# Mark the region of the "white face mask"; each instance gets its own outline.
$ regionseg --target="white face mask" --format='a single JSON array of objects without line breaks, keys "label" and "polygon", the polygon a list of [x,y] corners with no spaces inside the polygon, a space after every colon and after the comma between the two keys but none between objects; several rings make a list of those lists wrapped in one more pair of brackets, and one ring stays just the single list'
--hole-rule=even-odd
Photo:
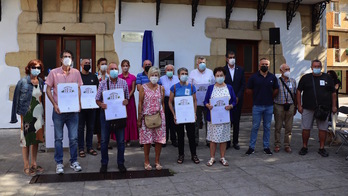
[{"label": "white face mask", "polygon": [[100,66],[100,70],[102,71],[106,71],[107,70],[107,66],[108,65],[104,64]]},{"label": "white face mask", "polygon": [[229,62],[227,62],[231,65],[234,65],[235,63],[235,58],[229,59]]},{"label": "white face mask", "polygon": [[290,73],[291,72],[287,71],[286,72],[285,71],[283,75],[288,78],[290,78]]},{"label": "white face mask", "polygon": [[130,67],[124,67],[122,68],[123,72],[128,72],[129,68]]},{"label": "white face mask", "polygon": [[71,66],[72,64],[72,59],[70,58],[64,58],[63,60],[63,64],[66,66]]},{"label": "white face mask", "polygon": [[156,76],[152,76],[151,78],[150,76],[150,80],[152,84],[156,84],[158,81],[158,77]]}]

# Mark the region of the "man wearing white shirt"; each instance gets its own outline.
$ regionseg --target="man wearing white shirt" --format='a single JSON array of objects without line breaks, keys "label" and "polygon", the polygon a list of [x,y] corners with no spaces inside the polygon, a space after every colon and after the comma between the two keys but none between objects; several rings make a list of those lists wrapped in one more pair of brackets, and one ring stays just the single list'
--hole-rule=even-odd
[{"label": "man wearing white shirt", "polygon": [[[215,84],[215,80],[213,72],[211,69],[206,68],[206,61],[205,57],[201,57],[203,56],[197,58],[196,64],[197,68],[190,72],[189,77],[189,83],[194,84],[192,85],[201,84],[206,84],[208,85]],[[203,105],[197,105],[197,112],[196,114],[197,118],[195,126],[195,135],[196,145],[198,145],[199,141],[199,126],[202,122],[202,118],[204,117],[205,118],[207,114],[207,111]],[[205,122],[205,130],[207,130],[207,125]],[[199,101],[198,99],[197,102]]]},{"label": "man wearing white shirt", "polygon": [[178,76],[174,75],[174,66],[170,64],[169,64],[165,66],[165,69],[166,75],[160,77],[160,81],[165,90],[165,96],[164,101],[165,107],[166,127],[166,141],[168,142],[169,135],[170,135],[170,139],[173,146],[176,147],[178,146],[175,128],[174,123],[174,118],[172,113],[169,108],[168,102],[169,102],[170,89],[174,84],[179,83],[179,81]]}]

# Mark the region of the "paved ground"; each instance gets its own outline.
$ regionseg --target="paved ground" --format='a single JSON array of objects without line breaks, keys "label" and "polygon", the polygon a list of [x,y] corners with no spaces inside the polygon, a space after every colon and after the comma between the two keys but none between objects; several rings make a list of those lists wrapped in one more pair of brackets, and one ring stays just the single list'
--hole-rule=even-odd
[{"label": "paved ground", "polygon": [[[293,154],[287,154],[284,150],[272,156],[264,155],[262,149],[262,130],[259,134],[256,149],[256,153],[250,156],[245,156],[248,145],[251,123],[251,117],[243,117],[241,125],[240,150],[228,149],[226,157],[230,164],[229,168],[217,163],[208,168],[205,164],[209,158],[209,149],[204,144],[204,133],[201,129],[201,140],[197,151],[202,164],[196,165],[189,158],[189,148],[186,140],[185,150],[187,159],[182,165],[176,164],[177,149],[170,145],[163,149],[161,157],[161,162],[163,166],[177,172],[174,176],[169,177],[125,180],[44,184],[28,184],[31,178],[23,175],[23,166],[21,152],[18,142],[19,138],[18,129],[0,129],[0,146],[2,153],[0,157],[0,195],[55,195],[59,194],[72,195],[317,195],[345,195],[348,191],[348,161],[344,160],[348,152],[348,148],[343,148],[338,154],[334,154],[338,146],[327,147],[330,157],[322,158],[317,152],[318,148],[317,131],[313,129],[310,141],[309,154],[305,156],[301,156],[297,153],[301,147],[301,131],[297,120],[295,124],[292,137]],[[143,170],[143,150],[135,145],[126,148],[126,160],[125,164],[128,170]],[[100,165],[100,154],[96,157],[89,155],[85,158],[78,158],[85,172],[98,172]],[[46,173],[55,173],[55,165],[52,152],[38,154],[38,163],[46,169]],[[116,158],[116,149],[114,148],[110,153],[109,171],[117,171]],[[72,172],[68,165],[69,154],[66,150],[64,154],[64,160],[66,173]],[[151,153],[151,163],[154,164],[154,152],[152,148]],[[273,144],[273,129],[270,140]]]}]

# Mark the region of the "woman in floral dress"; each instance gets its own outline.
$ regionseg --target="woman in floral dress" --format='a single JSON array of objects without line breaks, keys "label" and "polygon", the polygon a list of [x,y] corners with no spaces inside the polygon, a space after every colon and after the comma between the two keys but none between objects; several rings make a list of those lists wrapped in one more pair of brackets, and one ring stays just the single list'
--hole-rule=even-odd
[{"label": "woman in floral dress", "polygon": [[[27,75],[18,82],[15,89],[12,108],[11,123],[15,123],[18,122],[16,114],[20,115],[21,119],[20,141],[20,145],[22,148],[22,152],[24,164],[24,174],[32,176],[42,173],[44,170],[41,166],[37,165],[37,160],[38,144],[44,142],[44,131],[43,127],[44,123],[44,119],[43,117],[44,111],[42,103],[43,85],[43,81],[39,76],[43,75],[44,66],[40,60],[31,60],[25,68],[25,72]],[[29,152],[31,149],[31,164],[29,164]]]},{"label": "woman in floral dress", "polygon": [[[155,67],[151,67],[148,73],[148,76],[151,83],[143,84],[139,90],[139,94],[138,117],[137,123],[139,130],[139,142],[144,145],[144,151],[145,159],[144,166],[145,170],[152,170],[149,159],[149,154],[152,143],[155,143],[155,166],[156,170],[161,170],[162,168],[159,161],[162,145],[166,143],[165,115],[164,112],[164,87],[157,84],[160,74],[160,70]],[[153,115],[159,112],[160,113],[161,119],[161,126],[157,128],[148,128],[145,124],[145,115]]]}]

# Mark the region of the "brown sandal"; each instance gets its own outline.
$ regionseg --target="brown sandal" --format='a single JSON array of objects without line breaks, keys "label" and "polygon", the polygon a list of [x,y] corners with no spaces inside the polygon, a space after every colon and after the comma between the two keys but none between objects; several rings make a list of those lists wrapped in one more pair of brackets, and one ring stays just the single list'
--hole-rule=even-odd
[{"label": "brown sandal", "polygon": [[24,168],[23,172],[24,172],[25,175],[30,176],[35,176],[36,174],[36,172],[31,168]]},{"label": "brown sandal", "polygon": [[32,170],[36,172],[36,174],[42,174],[44,171],[44,169],[40,166],[33,165],[31,168]]},{"label": "brown sandal", "polygon": [[95,156],[97,155],[97,152],[92,148],[87,151],[88,153],[89,154]]},{"label": "brown sandal", "polygon": [[84,151],[85,150],[81,150],[80,152],[79,150],[79,156],[83,158],[87,156],[86,155]]}]

